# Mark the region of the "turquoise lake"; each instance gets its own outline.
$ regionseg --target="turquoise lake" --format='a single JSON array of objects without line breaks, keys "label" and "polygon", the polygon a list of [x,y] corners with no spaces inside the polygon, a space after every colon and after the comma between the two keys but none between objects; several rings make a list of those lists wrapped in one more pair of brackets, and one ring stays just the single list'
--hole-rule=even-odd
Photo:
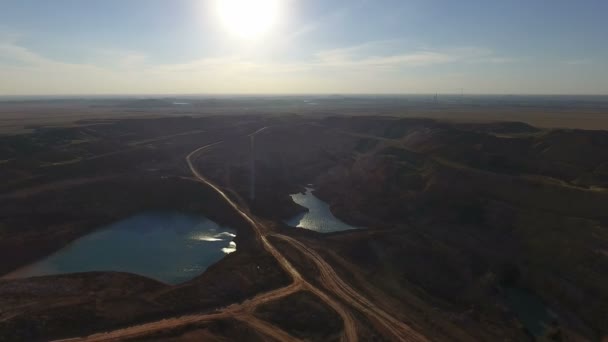
[{"label": "turquoise lake", "polygon": [[171,284],[178,284],[189,280],[203,273],[207,268],[221,259],[227,254],[236,251],[236,244],[232,241],[236,235],[233,229],[222,227],[205,217],[171,212],[165,213],[145,213],[127,218],[102,228],[75,241],[70,245],[41,261],[30,266],[19,272],[19,277],[25,277],[95,271],[114,271],[134,273]]}]

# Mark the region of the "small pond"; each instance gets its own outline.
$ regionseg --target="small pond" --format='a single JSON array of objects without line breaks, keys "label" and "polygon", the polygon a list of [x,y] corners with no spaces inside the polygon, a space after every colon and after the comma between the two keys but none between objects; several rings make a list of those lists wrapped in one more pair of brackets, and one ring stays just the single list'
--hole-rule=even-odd
[{"label": "small pond", "polygon": [[331,212],[329,205],[314,195],[312,188],[306,188],[306,192],[291,195],[293,201],[300,205],[310,210],[306,213],[302,213],[291,219],[286,221],[287,224],[294,227],[307,229],[322,233],[326,233],[357,229],[357,227],[354,227],[343,222],[334,216]]},{"label": "small pond", "polygon": [[513,287],[504,287],[505,298],[507,303],[511,309],[517,316],[519,320],[528,331],[533,335],[537,337],[542,336],[552,321],[552,314],[539,297],[530,291],[521,288]]}]

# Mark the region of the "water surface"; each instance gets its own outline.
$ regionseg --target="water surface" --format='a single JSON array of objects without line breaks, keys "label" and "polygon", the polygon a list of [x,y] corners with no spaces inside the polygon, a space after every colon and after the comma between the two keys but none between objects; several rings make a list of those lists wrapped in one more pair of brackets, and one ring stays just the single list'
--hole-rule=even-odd
[{"label": "water surface", "polygon": [[541,336],[544,334],[552,319],[551,313],[540,298],[533,293],[524,289],[512,287],[505,287],[504,290],[507,303],[511,309],[515,313],[522,324],[529,332],[535,336]]},{"label": "water surface", "polygon": [[236,251],[236,244],[232,241],[236,235],[233,229],[222,227],[202,216],[167,212],[163,213],[146,213],[130,217],[110,225],[77,240],[67,247],[18,273],[20,277],[25,277],[93,271],[116,271],[133,273],[156,279],[166,283],[175,284],[187,281],[199,275],[227,254]]},{"label": "water surface", "polygon": [[309,212],[298,215],[291,219],[286,221],[287,224],[294,227],[307,229],[323,233],[327,233],[355,229],[359,229],[345,223],[334,216],[331,212],[329,205],[312,194],[313,188],[306,188],[306,192],[291,195],[293,201],[300,205],[309,209]]}]

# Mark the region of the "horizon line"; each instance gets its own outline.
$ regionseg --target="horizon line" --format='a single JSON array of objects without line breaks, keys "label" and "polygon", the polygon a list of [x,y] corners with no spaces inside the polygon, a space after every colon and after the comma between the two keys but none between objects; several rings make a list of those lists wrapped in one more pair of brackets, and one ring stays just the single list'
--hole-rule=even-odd
[{"label": "horizon line", "polygon": [[395,97],[418,96],[433,96],[437,95],[450,96],[503,96],[507,97],[512,96],[546,96],[557,97],[570,96],[593,97],[601,97],[608,96],[608,93],[604,94],[596,93],[480,93],[440,92],[423,92],[417,93],[414,92],[410,93],[140,93],[118,94],[109,93],[97,94],[29,94],[7,95],[0,95],[0,99],[23,98],[61,98],[65,99],[86,98],[120,97],[127,98],[139,97],[144,98],[175,97],[263,97],[271,96],[278,97],[291,97],[314,96],[328,97],[343,96],[363,96],[367,97],[374,96],[390,96]]}]

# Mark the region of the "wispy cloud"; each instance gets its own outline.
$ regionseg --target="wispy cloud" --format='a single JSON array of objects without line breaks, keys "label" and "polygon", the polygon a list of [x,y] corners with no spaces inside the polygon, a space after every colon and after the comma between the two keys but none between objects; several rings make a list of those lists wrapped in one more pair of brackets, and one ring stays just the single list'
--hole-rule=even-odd
[{"label": "wispy cloud", "polygon": [[425,68],[452,63],[507,63],[513,60],[495,54],[489,49],[465,47],[449,49],[417,49],[407,50],[401,47],[399,41],[377,41],[336,49],[320,51],[305,58],[288,61],[274,61],[254,60],[238,55],[199,59],[181,63],[154,64],[146,55],[135,51],[106,50],[98,51],[96,60],[83,63],[68,63],[44,57],[18,44],[9,42],[0,43],[0,78],[11,82],[0,82],[0,94],[37,93],[110,93],[125,92],[129,93],[264,92],[276,92],[356,91],[365,92],[366,87],[384,91],[403,86],[403,80],[393,71]]},{"label": "wispy cloud", "polygon": [[517,60],[513,58],[498,56],[491,50],[483,48],[471,47],[464,47],[448,49],[424,49],[383,54],[374,54],[374,51],[391,49],[396,50],[392,45],[397,45],[399,41],[377,41],[349,47],[319,52],[315,55],[317,59],[316,62],[321,65],[335,67],[380,67],[385,68],[392,67],[396,68],[403,67],[422,67],[440,64],[463,62],[464,63],[485,63],[500,64],[517,62]]},{"label": "wispy cloud", "polygon": [[328,23],[334,24],[338,20],[346,18],[351,13],[362,7],[370,1],[368,0],[360,0],[358,1],[352,1],[346,6],[341,7],[328,13],[313,21],[307,23],[301,27],[293,33],[287,36],[287,41],[291,41],[308,34],[317,31],[321,28]]},{"label": "wispy cloud", "polygon": [[443,53],[430,51],[421,51],[409,53],[398,54],[381,56],[357,57],[344,50],[332,50],[330,51],[323,51],[316,54],[316,63],[318,66],[339,68],[362,67],[400,67],[427,66],[437,64],[446,63],[453,60],[452,56]]},{"label": "wispy cloud", "polygon": [[89,61],[89,63],[93,64],[97,62],[107,66],[110,66],[124,68],[130,68],[144,65],[148,64],[148,56],[145,54],[140,52],[134,51],[114,50],[110,49],[100,49],[94,52],[95,57],[95,61]]},{"label": "wispy cloud", "polygon": [[592,60],[588,59],[576,59],[574,60],[567,60],[563,62],[564,64],[571,65],[589,65],[593,63]]},{"label": "wispy cloud", "polygon": [[0,42],[0,63],[5,64],[11,65],[26,66],[32,66],[47,65],[52,62],[46,59],[45,59],[25,48],[14,44],[10,42]]}]

